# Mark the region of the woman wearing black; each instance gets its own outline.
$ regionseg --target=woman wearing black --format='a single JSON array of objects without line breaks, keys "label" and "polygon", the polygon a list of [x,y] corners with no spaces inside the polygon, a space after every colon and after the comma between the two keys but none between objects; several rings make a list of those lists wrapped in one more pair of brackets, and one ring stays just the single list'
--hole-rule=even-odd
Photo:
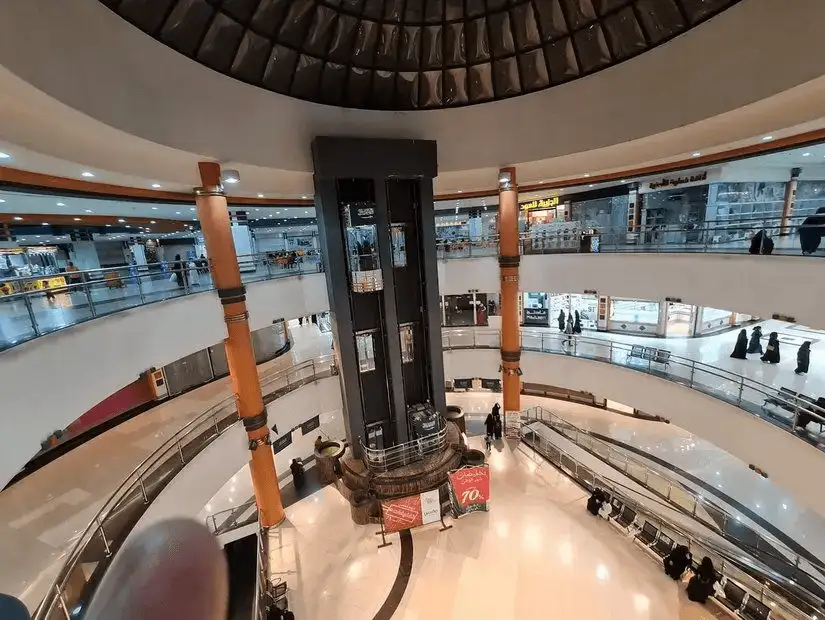
[{"label": "woman wearing black", "polygon": [[747,351],[748,355],[749,354],[759,353],[760,355],[764,352],[761,343],[762,331],[760,326],[755,326],[752,331]]},{"label": "woman wearing black", "polygon": [[776,364],[780,362],[780,354],[778,336],[777,332],[771,332],[767,346],[764,354],[760,359],[764,362],[772,364]]},{"label": "woman wearing black", "polygon": [[680,579],[685,570],[691,565],[692,555],[686,545],[677,545],[663,560],[664,568],[664,572],[674,580]]},{"label": "woman wearing black", "polygon": [[795,371],[796,374],[807,374],[809,368],[810,354],[810,348],[811,344],[809,341],[805,341],[800,347],[797,354],[797,367]]},{"label": "woman wearing black", "polygon": [[492,412],[488,414],[485,420],[485,426],[486,436],[493,438],[495,430],[495,422],[494,417]]},{"label": "woman wearing black", "polygon": [[182,260],[180,254],[176,254],[175,261],[172,267],[176,280],[176,282],[179,288],[185,288],[185,284],[187,279],[187,274],[185,264]]},{"label": "woman wearing black", "polygon": [[576,310],[574,316],[575,316],[573,328],[573,333],[580,334],[582,331],[580,319],[580,315],[578,310]]},{"label": "woman wearing black", "polygon": [[559,315],[558,318],[558,325],[560,332],[564,332],[566,323],[564,310],[561,310]]},{"label": "woman wearing black", "polygon": [[687,587],[687,593],[689,600],[704,604],[714,591],[714,585],[717,579],[716,573],[712,562],[709,557],[704,557],[695,574],[690,580]]},{"label": "woman wearing black", "polygon": [[739,334],[733,351],[730,356],[731,358],[744,360],[747,359],[747,355],[748,341],[746,329],[742,329]]},{"label": "woman wearing black", "polygon": [[824,233],[825,235],[825,207],[819,207],[814,215],[807,217],[799,227],[798,231],[803,255],[812,254],[817,251]]}]

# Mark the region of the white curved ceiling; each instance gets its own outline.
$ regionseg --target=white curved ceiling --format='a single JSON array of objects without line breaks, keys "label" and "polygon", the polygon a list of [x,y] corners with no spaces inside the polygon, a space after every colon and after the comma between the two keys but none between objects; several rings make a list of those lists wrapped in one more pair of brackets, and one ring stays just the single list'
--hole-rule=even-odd
[{"label": "white curved ceiling", "polygon": [[[197,185],[195,163],[202,158],[217,159],[240,169],[245,182],[239,194],[296,197],[312,193],[309,145],[313,135],[326,134],[427,138],[439,141],[440,172],[436,192],[490,188],[500,165],[518,163],[521,183],[571,178],[680,159],[695,151],[708,153],[758,140],[767,132],[777,137],[825,126],[825,82],[821,65],[811,60],[825,57],[825,42],[819,27],[825,20],[825,4],[817,0],[795,0],[792,12],[782,0],[747,0],[654,51],[587,78],[542,92],[494,103],[456,109],[399,113],[341,109],[303,102],[256,89],[213,72],[160,45],[107,10],[98,0],[4,2],[0,9],[0,134],[8,143],[73,164],[63,174],[77,177],[79,165],[107,172],[109,182],[145,187],[154,182],[179,191]],[[24,167],[57,166],[55,162],[34,162]]]}]

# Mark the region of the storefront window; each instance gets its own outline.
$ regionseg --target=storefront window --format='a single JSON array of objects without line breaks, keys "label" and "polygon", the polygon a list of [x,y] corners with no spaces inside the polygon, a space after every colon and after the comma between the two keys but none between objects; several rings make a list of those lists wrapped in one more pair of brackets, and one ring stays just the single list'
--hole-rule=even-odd
[{"label": "storefront window", "polygon": [[625,195],[609,197],[571,203],[571,220],[580,222],[584,227],[605,230],[621,229],[625,231],[627,224],[629,197]]},{"label": "storefront window", "polygon": [[399,327],[401,350],[402,363],[409,363],[413,361],[414,357],[414,333],[412,324],[406,324]]},{"label": "storefront window", "polygon": [[626,299],[615,299],[611,299],[610,320],[642,324],[658,325],[659,319],[659,303],[655,301],[634,300]]},{"label": "storefront window", "polygon": [[597,309],[598,303],[596,295],[570,294],[552,294],[549,298],[549,316],[551,321],[551,325],[556,326],[559,316],[563,310],[565,316],[579,312],[580,322],[582,329],[597,330]]},{"label": "storefront window", "polygon": [[359,373],[365,373],[375,370],[374,339],[373,331],[364,333],[356,334],[356,342],[359,364]]},{"label": "storefront window", "polygon": [[692,336],[692,327],[694,312],[694,306],[687,304],[673,302],[669,302],[667,308],[666,336],[671,337],[688,337]]},{"label": "storefront window", "polygon": [[405,267],[407,264],[405,236],[405,230],[404,225],[394,224],[391,229],[392,246],[393,254],[393,263],[394,267]]},{"label": "storefront window", "polygon": [[486,294],[482,293],[455,295],[448,295],[443,297],[444,326],[459,327],[480,325],[484,326],[488,325],[488,299]]}]

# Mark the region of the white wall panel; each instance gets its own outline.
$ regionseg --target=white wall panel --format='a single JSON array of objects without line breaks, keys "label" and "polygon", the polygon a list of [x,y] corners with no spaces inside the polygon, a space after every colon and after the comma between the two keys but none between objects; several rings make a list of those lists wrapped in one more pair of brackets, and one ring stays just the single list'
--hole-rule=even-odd
[{"label": "white wall panel", "polygon": [[[219,301],[215,292],[206,292],[126,310],[41,337],[0,353],[0,393],[5,394],[0,414],[0,488],[39,450],[41,440],[57,429],[62,429],[99,402],[136,379],[140,373],[152,366],[161,366],[221,341],[226,333]],[[324,274],[312,274],[300,277],[291,277],[248,284],[247,302],[252,331],[270,325],[277,318],[312,314],[328,309]]]},{"label": "white wall panel", "polygon": [[[825,476],[825,454],[791,434],[720,400],[675,383],[639,372],[604,363],[559,355],[524,352],[521,359],[524,381],[552,384],[589,392],[623,403],[651,414],[663,416],[678,426],[712,443],[748,464],[754,464],[767,473],[771,480],[791,493],[801,502],[825,517],[825,496],[809,481]],[[497,377],[500,354],[498,350],[464,350],[445,353],[445,374],[446,378]]]},{"label": "white wall panel", "polygon": [[[681,298],[684,303],[730,310],[769,318],[775,313],[792,317],[802,325],[825,329],[825,314],[822,310],[822,302],[825,298],[825,280],[822,275],[825,263],[807,257],[779,256],[753,256],[746,254],[701,254],[606,253],[602,254],[563,254],[522,256],[520,273],[520,291],[574,293],[595,290],[602,295],[647,299]],[[483,292],[499,290],[497,258],[486,258],[443,261],[439,262],[442,294],[464,293],[473,288]]]}]

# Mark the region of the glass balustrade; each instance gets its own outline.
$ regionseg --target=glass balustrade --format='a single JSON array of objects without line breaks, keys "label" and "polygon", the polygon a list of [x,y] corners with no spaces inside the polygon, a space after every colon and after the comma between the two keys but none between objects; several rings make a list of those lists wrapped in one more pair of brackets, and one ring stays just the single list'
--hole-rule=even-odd
[{"label": "glass balustrade", "polygon": [[[806,431],[807,424],[825,425],[825,410],[814,402],[775,386],[767,385],[741,375],[690,359],[673,355],[667,350],[584,336],[573,336],[537,330],[521,329],[521,350],[577,357],[617,365],[681,384],[714,397],[739,408],[805,440],[819,448],[821,444],[820,436]],[[500,347],[500,331],[492,329],[443,329],[442,334],[442,345],[445,350],[464,349],[495,349]]]}]

